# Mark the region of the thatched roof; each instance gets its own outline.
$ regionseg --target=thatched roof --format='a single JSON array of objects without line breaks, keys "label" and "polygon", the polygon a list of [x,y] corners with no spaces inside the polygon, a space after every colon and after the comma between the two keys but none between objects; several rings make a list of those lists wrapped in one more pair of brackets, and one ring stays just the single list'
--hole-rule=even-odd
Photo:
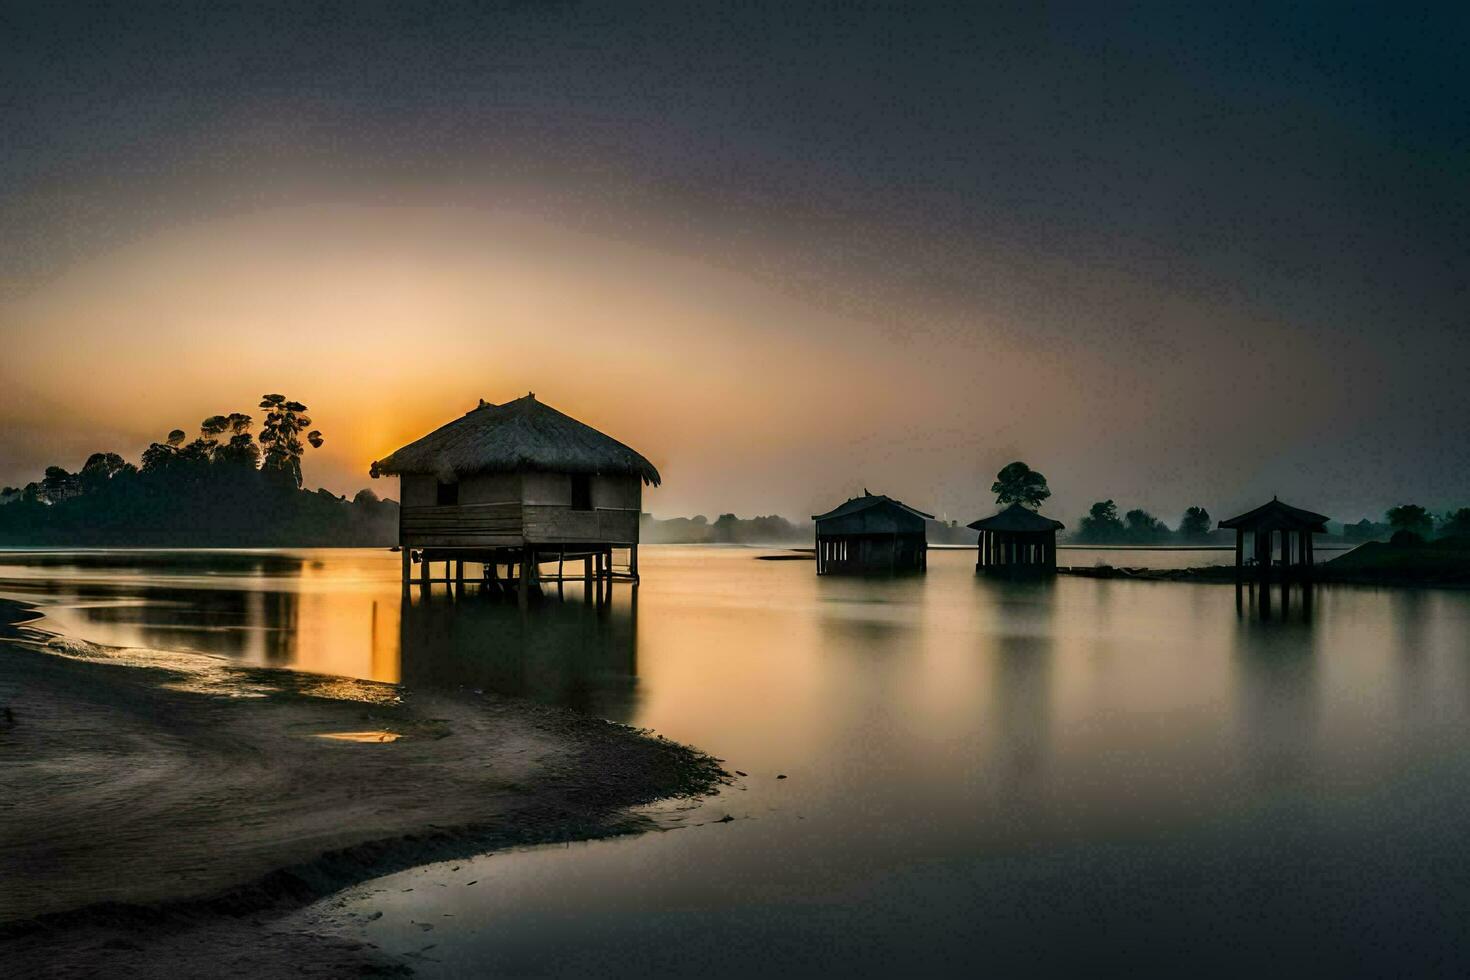
[{"label": "thatched roof", "polygon": [[427,474],[448,480],[484,473],[528,470],[573,473],[634,475],[657,487],[661,475],[648,460],[624,444],[538,401],[532,393],[499,406],[486,403],[371,465],[371,475]]},{"label": "thatched roof", "polygon": [[1063,529],[1065,525],[1059,521],[1045,517],[1019,503],[1014,503],[991,517],[978,520],[967,525],[969,529],[1005,533],[1041,533]]},{"label": "thatched roof", "polygon": [[1219,521],[1219,527],[1225,529],[1237,529],[1250,531],[1297,530],[1325,533],[1329,517],[1286,504],[1273,497],[1272,501],[1236,517]]}]

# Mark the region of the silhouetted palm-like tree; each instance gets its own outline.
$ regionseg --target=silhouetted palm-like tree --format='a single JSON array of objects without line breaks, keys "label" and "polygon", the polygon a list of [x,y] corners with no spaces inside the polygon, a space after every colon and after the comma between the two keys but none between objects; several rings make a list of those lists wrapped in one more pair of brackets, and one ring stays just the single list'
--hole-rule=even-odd
[{"label": "silhouetted palm-like tree", "polygon": [[297,487],[302,486],[301,462],[307,443],[313,448],[320,448],[324,441],[320,430],[308,430],[313,421],[306,415],[307,407],[302,403],[287,399],[281,394],[268,394],[262,397],[259,407],[267,411],[258,440],[265,447],[263,469],[269,472],[282,474]]}]

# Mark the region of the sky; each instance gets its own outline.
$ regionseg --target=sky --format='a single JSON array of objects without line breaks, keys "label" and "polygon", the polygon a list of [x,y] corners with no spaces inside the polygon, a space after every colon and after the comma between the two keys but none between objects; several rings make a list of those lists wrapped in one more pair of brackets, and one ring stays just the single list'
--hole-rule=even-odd
[{"label": "sky", "polygon": [[1470,504],[1470,86],[1463,68],[1470,7],[1342,4],[411,4],[0,3],[0,484],[24,484],[53,462],[73,469],[96,449],[135,456],[150,441],[278,391],[307,404],[327,443],[304,464],[308,486],[396,495],[393,483],[368,479],[368,464],[484,400],[502,402],[529,392],[640,450],[666,478],[644,501],[655,514],[815,514],[868,487],[962,523],[991,511],[994,471],[1018,458],[1049,476],[1052,514],[1071,524],[1098,498],[1148,508],[1171,523],[1191,504],[1223,517],[1274,495],[1348,521],[1411,500],[1439,509]]}]

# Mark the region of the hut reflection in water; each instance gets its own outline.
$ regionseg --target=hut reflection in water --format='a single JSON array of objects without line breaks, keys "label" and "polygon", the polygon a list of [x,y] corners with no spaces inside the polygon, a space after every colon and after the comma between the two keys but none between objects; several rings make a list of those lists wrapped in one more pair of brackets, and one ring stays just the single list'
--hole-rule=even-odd
[{"label": "hut reflection in water", "polygon": [[400,623],[400,670],[402,682],[409,687],[449,689],[465,688],[531,699],[622,722],[634,720],[637,704],[637,590],[630,594],[589,605],[577,599],[562,601],[550,596],[528,613],[509,603],[473,597],[457,601],[449,594],[402,600]]}]

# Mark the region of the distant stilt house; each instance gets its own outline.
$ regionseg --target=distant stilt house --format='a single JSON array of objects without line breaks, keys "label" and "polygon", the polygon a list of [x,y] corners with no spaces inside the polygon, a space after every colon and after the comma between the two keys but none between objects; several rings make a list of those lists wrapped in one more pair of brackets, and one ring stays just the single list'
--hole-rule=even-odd
[{"label": "distant stilt house", "polygon": [[[1252,572],[1263,580],[1271,577],[1273,568],[1283,577],[1309,577],[1313,561],[1313,534],[1326,532],[1326,516],[1288,505],[1273,497],[1272,501],[1236,517],[1219,521],[1219,527],[1236,531],[1235,564],[1237,577],[1243,577],[1249,565]],[[1246,558],[1245,537],[1249,533],[1251,537],[1250,558]]]},{"label": "distant stilt house", "polygon": [[992,516],[970,523],[968,527],[979,532],[976,573],[999,577],[1041,577],[1054,575],[1056,571],[1056,532],[1064,528],[1064,523],[1043,516],[1018,503],[1014,503]]},{"label": "distant stilt house", "polygon": [[851,499],[828,513],[815,515],[817,574],[845,573],[854,574],[909,572],[920,572],[927,568],[927,548],[925,522],[933,517],[884,495],[873,495],[864,490],[864,496]]},{"label": "distant stilt house", "polygon": [[[400,532],[405,590],[411,577],[411,552],[421,560],[421,582],[428,587],[431,561],[445,561],[445,580],[463,586],[465,561],[484,564],[486,587],[517,590],[522,599],[540,580],[539,564],[556,561],[558,584],[566,580],[565,562],[582,560],[586,585],[638,580],[637,548],[643,484],[659,485],[659,473],[647,459],[618,441],[538,401],[533,394],[499,405],[486,403],[371,465],[371,476],[400,476]],[[627,549],[627,564],[621,569],[613,569],[613,549]]]}]

